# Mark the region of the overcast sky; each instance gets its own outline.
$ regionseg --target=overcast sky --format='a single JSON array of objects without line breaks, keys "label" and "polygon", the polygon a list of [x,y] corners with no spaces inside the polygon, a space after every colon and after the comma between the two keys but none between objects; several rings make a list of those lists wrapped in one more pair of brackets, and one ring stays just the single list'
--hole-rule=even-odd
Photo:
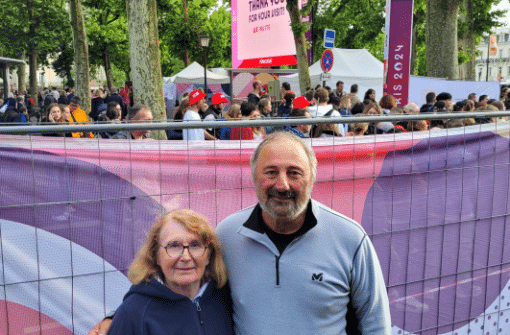
[{"label": "overcast sky", "polygon": [[[495,6],[492,8],[497,9],[510,9],[510,4],[509,0],[502,0],[498,6]],[[503,26],[510,27],[510,14],[508,10],[506,14],[502,19],[501,17],[501,21],[503,24]]]}]

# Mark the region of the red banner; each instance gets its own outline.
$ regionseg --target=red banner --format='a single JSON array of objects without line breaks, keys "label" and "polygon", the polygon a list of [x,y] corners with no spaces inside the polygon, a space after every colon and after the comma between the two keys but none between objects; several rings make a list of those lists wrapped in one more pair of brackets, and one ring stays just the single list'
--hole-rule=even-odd
[{"label": "red banner", "polygon": [[265,67],[276,66],[293,65],[297,65],[297,60],[296,56],[291,55],[287,56],[267,57],[263,58],[247,59],[243,60],[241,64],[238,68],[248,68]]}]

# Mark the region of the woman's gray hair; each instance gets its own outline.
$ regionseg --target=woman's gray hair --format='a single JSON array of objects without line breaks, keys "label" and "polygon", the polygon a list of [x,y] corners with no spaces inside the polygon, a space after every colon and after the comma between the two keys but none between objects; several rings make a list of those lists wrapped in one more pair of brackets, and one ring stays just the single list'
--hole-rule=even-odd
[{"label": "woman's gray hair", "polygon": [[258,160],[260,153],[264,147],[266,145],[273,141],[281,139],[287,139],[292,140],[300,144],[304,149],[309,161],[312,175],[312,182],[315,182],[316,178],[317,170],[317,164],[318,164],[316,156],[311,146],[303,141],[303,140],[293,133],[288,131],[277,131],[267,136],[257,147],[253,153],[250,160],[251,166],[252,175],[255,181],[255,172]]}]

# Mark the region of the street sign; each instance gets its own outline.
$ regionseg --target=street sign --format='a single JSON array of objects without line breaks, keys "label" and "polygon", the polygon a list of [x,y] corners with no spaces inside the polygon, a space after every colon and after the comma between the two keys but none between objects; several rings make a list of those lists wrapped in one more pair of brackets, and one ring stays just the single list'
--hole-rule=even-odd
[{"label": "street sign", "polygon": [[323,53],[321,60],[321,67],[324,73],[325,72],[329,72],[332,68],[334,59],[333,58],[333,54],[331,50],[325,50]]},{"label": "street sign", "polygon": [[320,81],[322,82],[326,81],[331,80],[331,73],[321,73],[320,77]]},{"label": "street sign", "polygon": [[323,47],[327,49],[330,48],[334,48],[335,38],[335,30],[329,29],[325,29],[324,32]]}]

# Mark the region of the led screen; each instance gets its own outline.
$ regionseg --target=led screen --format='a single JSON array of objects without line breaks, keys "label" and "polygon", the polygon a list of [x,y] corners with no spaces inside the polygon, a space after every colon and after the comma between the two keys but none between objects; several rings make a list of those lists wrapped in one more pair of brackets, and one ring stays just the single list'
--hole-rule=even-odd
[{"label": "led screen", "polygon": [[232,68],[241,68],[265,67],[297,64],[295,44],[293,34],[290,25],[290,18],[286,8],[286,0],[232,0]]}]

